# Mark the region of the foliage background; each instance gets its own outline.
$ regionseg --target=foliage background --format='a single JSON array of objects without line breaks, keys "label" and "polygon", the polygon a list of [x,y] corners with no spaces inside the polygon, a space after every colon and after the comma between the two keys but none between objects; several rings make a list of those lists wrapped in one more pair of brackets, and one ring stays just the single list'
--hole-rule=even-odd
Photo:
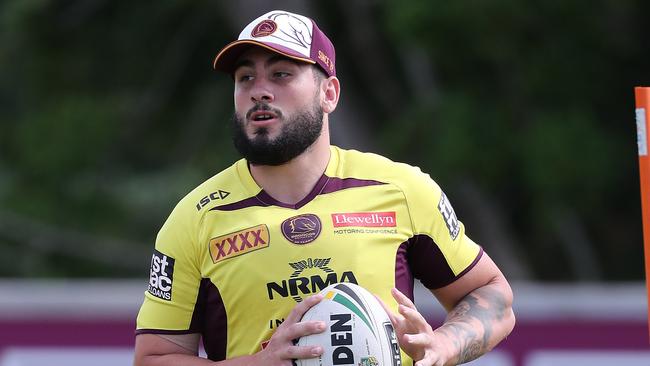
[{"label": "foliage background", "polygon": [[156,232],[177,201],[190,190],[237,159],[226,124],[232,111],[232,80],[211,70],[212,58],[221,47],[236,37],[243,25],[262,13],[279,7],[314,17],[337,46],[337,67],[343,87],[342,100],[332,119],[335,145],[375,152],[422,167],[444,188],[471,237],[483,245],[511,279],[543,281],[635,281],[644,278],[633,86],[650,85],[648,0],[487,1],[388,1],[332,0],[328,2],[284,1],[210,1],[4,0],[0,8],[0,277],[145,277]]}]

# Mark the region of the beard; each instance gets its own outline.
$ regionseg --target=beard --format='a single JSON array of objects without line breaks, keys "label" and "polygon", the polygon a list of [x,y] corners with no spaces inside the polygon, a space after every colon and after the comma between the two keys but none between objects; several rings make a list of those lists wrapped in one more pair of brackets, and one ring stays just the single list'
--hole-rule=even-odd
[{"label": "beard", "polygon": [[232,120],[234,146],[237,150],[250,164],[274,166],[285,164],[301,154],[314,143],[321,133],[323,122],[323,109],[316,101],[309,109],[305,109],[294,116],[285,120],[280,110],[270,108],[267,104],[259,103],[247,113],[247,117],[254,111],[273,111],[279,120],[283,122],[279,135],[275,139],[270,139],[268,129],[263,127],[256,130],[252,139],[247,135],[244,127],[245,121],[234,112]]}]

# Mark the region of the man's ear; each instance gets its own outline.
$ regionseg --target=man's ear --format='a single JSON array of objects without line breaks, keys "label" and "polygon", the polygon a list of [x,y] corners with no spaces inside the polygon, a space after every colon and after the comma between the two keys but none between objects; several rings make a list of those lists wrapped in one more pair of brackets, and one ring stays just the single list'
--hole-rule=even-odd
[{"label": "man's ear", "polygon": [[335,109],[338,103],[340,95],[340,82],[335,76],[331,76],[327,78],[322,80],[320,85],[322,98],[321,99],[321,106],[324,113],[332,113]]}]

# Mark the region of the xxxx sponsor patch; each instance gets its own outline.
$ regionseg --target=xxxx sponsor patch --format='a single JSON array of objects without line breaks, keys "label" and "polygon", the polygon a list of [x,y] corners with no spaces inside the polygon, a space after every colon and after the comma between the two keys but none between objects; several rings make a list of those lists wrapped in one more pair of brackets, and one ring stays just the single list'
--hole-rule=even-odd
[{"label": "xxxx sponsor patch", "polygon": [[268,227],[263,224],[257,226],[245,229],[232,233],[211,239],[209,242],[209,249],[211,257],[214,263],[245,254],[268,247],[270,243],[270,237]]}]

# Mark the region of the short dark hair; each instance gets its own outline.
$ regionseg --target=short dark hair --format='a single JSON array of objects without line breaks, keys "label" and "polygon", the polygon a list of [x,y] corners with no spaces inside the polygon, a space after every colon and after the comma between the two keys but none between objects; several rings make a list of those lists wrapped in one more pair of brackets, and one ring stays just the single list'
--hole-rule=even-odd
[{"label": "short dark hair", "polygon": [[328,78],[328,76],[324,70],[317,64],[312,65],[312,66],[314,77],[316,81],[321,81]]}]

